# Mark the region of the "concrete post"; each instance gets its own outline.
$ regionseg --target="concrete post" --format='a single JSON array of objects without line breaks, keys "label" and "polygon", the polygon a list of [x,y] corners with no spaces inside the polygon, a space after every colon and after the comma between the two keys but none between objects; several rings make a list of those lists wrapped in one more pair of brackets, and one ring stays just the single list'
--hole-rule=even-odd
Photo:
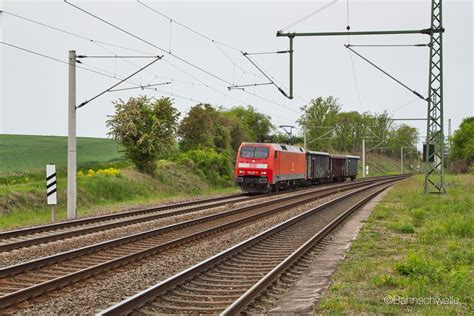
[{"label": "concrete post", "polygon": [[77,168],[76,163],[76,52],[73,50],[69,50],[69,74],[68,97],[68,166],[67,179],[68,183],[67,188],[67,219],[76,219],[77,192],[76,183]]},{"label": "concrete post", "polygon": [[366,176],[366,172],[365,155],[365,139],[362,139],[362,177],[365,177]]},{"label": "concrete post", "polygon": [[401,168],[400,174],[403,174],[403,145],[401,148],[401,164],[400,168]]}]

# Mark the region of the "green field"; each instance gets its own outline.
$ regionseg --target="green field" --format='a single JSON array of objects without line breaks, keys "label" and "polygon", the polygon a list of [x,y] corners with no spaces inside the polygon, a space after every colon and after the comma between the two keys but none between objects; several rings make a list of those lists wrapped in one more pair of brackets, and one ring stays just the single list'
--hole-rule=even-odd
[{"label": "green field", "polygon": [[315,307],[317,313],[328,314],[449,315],[474,315],[474,309],[474,229],[474,175],[450,175],[446,177],[447,195],[422,195],[423,176],[412,177],[394,186],[382,201],[377,206],[365,224],[344,261],[333,276],[333,283],[320,305]]},{"label": "green field", "polygon": [[[50,163],[54,163],[60,168],[67,166],[67,137],[55,136],[6,135],[0,135],[0,172],[9,172],[14,171],[18,172],[44,169],[46,164]],[[86,163],[93,162],[105,162],[123,158],[115,141],[109,139],[77,137],[77,160],[79,166]]]}]

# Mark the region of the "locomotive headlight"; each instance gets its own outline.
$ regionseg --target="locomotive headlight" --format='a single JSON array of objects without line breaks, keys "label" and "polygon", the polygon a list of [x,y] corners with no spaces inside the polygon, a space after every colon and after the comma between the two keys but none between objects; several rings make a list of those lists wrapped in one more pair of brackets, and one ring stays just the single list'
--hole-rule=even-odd
[{"label": "locomotive headlight", "polygon": [[243,170],[239,170],[239,173],[244,173],[244,171]]},{"label": "locomotive headlight", "polygon": [[266,171],[262,171],[261,173],[262,175],[266,175],[268,173]]}]

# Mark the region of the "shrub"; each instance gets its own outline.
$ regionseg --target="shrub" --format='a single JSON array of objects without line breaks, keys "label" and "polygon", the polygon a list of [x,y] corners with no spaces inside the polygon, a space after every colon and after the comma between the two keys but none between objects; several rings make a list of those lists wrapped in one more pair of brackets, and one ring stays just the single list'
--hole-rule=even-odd
[{"label": "shrub", "polygon": [[111,167],[112,168],[102,169],[97,170],[96,174],[101,175],[112,176],[114,177],[119,175],[120,173],[119,169],[118,169]]},{"label": "shrub", "polygon": [[200,176],[206,178],[212,185],[229,185],[233,169],[230,164],[230,154],[227,152],[218,153],[212,149],[199,149],[195,150],[191,150],[180,154],[177,159],[180,164],[188,167],[192,166],[193,170]]},{"label": "shrub", "polygon": [[141,96],[137,98],[131,98],[126,102],[120,100],[114,103],[115,107],[115,115],[105,123],[110,129],[109,133],[118,143],[124,147],[125,156],[131,160],[135,164],[139,171],[154,175],[156,171],[156,161],[159,157],[167,154],[175,148],[175,136],[179,114],[176,108],[173,108],[172,99],[166,98],[162,98],[158,100],[153,100],[145,96]]}]

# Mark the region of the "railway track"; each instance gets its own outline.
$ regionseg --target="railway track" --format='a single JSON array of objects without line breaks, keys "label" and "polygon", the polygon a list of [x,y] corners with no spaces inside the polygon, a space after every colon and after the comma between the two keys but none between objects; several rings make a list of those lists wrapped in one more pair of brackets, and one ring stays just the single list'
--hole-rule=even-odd
[{"label": "railway track", "polygon": [[0,309],[13,304],[104,272],[117,267],[123,266],[138,260],[193,241],[236,227],[253,222],[276,213],[289,209],[344,190],[348,190],[381,180],[372,179],[367,181],[362,181],[324,188],[319,188],[310,192],[304,191],[293,196],[282,197],[256,205],[246,206],[220,213],[167,226],[141,233],[116,239],[15,265],[0,269]]},{"label": "railway track", "polygon": [[[309,210],[263,232],[184,271],[103,311],[98,315],[119,315],[132,313],[145,314],[165,313],[194,314],[221,313],[221,315],[236,315],[244,311],[284,273],[289,271],[299,260],[358,208],[392,184],[396,179],[382,181],[363,187]],[[331,211],[334,215],[322,224],[320,214]]]},{"label": "railway track", "polygon": [[[250,196],[243,194],[234,194],[232,195],[177,203],[111,214],[51,224],[9,231],[0,233],[0,252],[8,251],[30,246],[42,244],[58,240],[95,233],[116,228],[123,227],[169,217],[191,213],[206,209],[219,207],[231,203],[237,203],[261,199],[270,196],[270,194],[254,196]],[[357,182],[371,181],[377,179],[377,176],[368,180],[358,180]],[[318,188],[330,187],[335,185],[326,185]]]},{"label": "railway track", "polygon": [[250,196],[243,194],[237,194],[233,195],[178,203],[142,209],[123,212],[81,219],[46,225],[4,232],[0,233],[0,251],[6,251],[68,238],[97,232],[163,218],[194,212],[208,208],[217,207],[231,203],[243,202],[264,197],[266,196]]}]

